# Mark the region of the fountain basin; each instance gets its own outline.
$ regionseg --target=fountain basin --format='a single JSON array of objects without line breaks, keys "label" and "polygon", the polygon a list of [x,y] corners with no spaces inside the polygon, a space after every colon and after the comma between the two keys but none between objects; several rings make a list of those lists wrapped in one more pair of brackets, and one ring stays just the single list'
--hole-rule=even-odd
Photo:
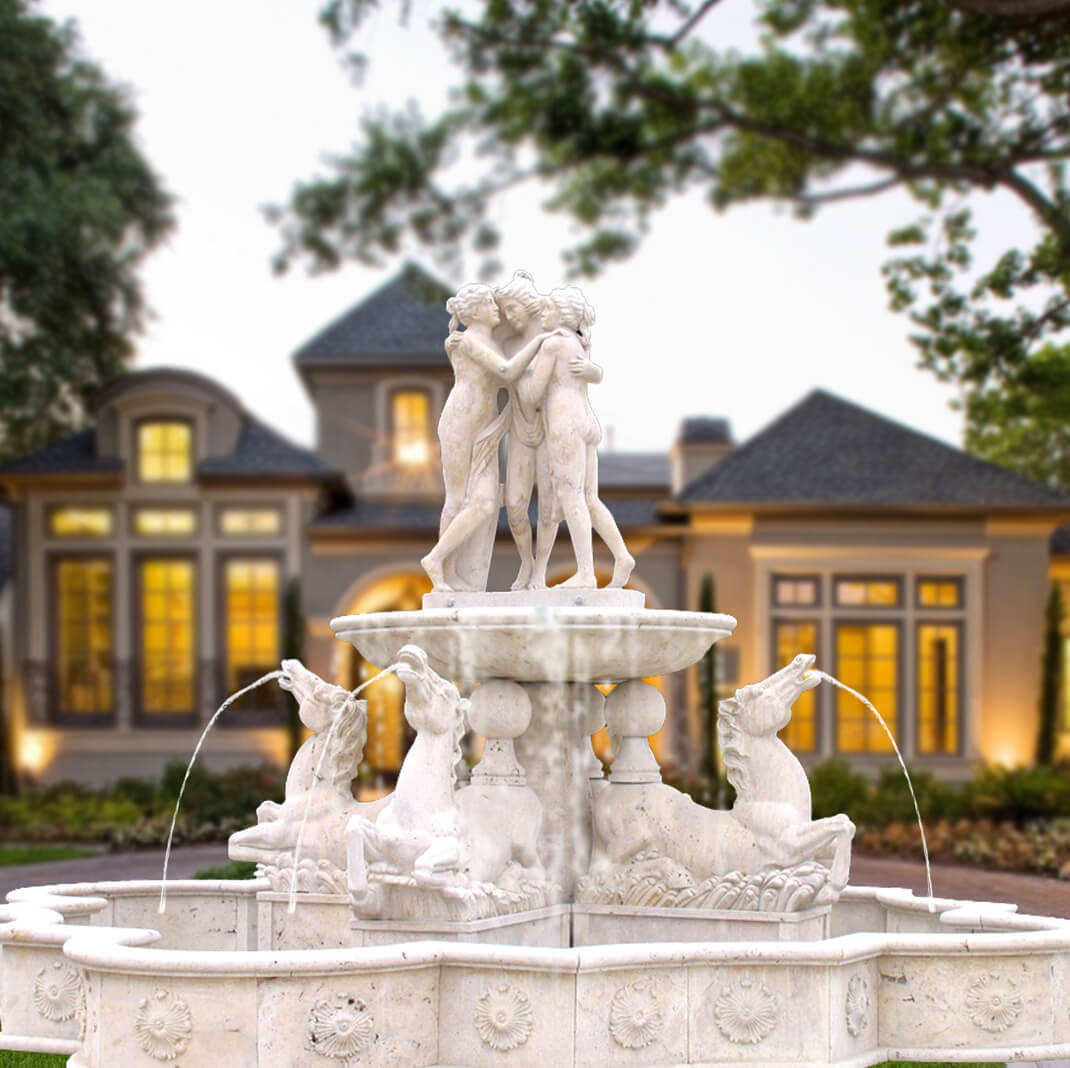
[{"label": "fountain basin", "polygon": [[[110,914],[153,914],[160,889],[157,882],[63,886],[18,892],[18,900],[0,908],[2,1047],[71,1052],[74,1068],[160,1063],[176,1059],[186,1068],[221,1064],[329,1068],[333,1064],[596,1066],[611,1062],[670,1065],[727,1063],[866,1065],[886,1060],[1039,1060],[1070,1056],[1070,921],[1016,915],[1013,906],[938,900],[935,912],[907,891],[849,887],[828,913],[830,936],[814,941],[724,941],[548,948],[429,941],[361,948],[253,951],[248,948],[265,883],[172,883],[168,895],[186,900],[163,918],[165,930],[111,926]],[[237,922],[206,935],[199,905],[220,899]],[[47,989],[53,975],[61,980],[57,996]]]},{"label": "fountain basin", "polygon": [[330,626],[337,637],[354,645],[369,662],[382,666],[392,663],[403,645],[415,644],[426,652],[433,670],[463,686],[471,686],[490,678],[507,678],[520,682],[606,682],[668,674],[693,665],[716,642],[732,634],[737,622],[731,615],[627,607],[534,605],[470,605],[409,611],[350,615],[333,619]]}]

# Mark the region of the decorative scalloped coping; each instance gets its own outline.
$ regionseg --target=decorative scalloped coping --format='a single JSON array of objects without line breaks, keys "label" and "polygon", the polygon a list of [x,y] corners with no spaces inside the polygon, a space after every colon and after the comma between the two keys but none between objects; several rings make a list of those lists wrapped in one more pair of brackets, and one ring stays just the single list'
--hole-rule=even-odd
[{"label": "decorative scalloped coping", "polygon": [[[1070,985],[1070,920],[1018,915],[1011,905],[938,899],[936,913],[908,891],[849,887],[833,910],[833,929],[879,914],[886,926],[939,928],[938,932],[856,931],[816,942],[607,945],[569,949],[431,942],[364,948],[281,951],[233,951],[155,948],[156,930],[67,922],[94,917],[119,897],[154,899],[158,882],[49,886],[18,891],[0,911],[2,968],[41,967],[41,961],[68,962],[97,994],[83,1014],[111,1042],[137,1042],[157,1060],[181,1051],[183,1068],[213,1063],[205,1050],[224,1033],[210,1012],[229,1012],[228,1032],[256,1036],[261,1064],[304,1047],[325,1058],[353,1057],[381,1039],[371,1021],[387,1018],[408,997],[425,1008],[405,1025],[420,1033],[421,1064],[463,1064],[481,1042],[498,1050],[524,1048],[525,1063],[601,1064],[635,1048],[664,1065],[727,1059],[757,1063],[798,1060],[847,1066],[875,1063],[882,1059],[1046,1059],[1070,1056],[1070,1020],[1064,1004]],[[316,1009],[308,1021],[272,1017],[272,1032],[260,1034],[256,1009],[241,1017],[241,1006],[297,985]],[[253,907],[264,881],[172,883],[176,913],[183,897],[217,894]],[[0,1047],[71,1051],[75,1032],[55,1033],[72,1022],[0,1034]],[[223,982],[227,997],[197,1000],[205,982]],[[98,1068],[89,1044],[82,1047],[72,1063]],[[24,991],[34,980],[18,972],[4,976]]]}]

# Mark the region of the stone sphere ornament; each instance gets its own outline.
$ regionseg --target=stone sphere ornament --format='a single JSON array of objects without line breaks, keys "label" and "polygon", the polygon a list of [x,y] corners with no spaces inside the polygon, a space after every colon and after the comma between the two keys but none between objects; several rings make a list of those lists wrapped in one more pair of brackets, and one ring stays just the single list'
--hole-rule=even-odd
[{"label": "stone sphere ornament", "polygon": [[467,718],[472,730],[486,738],[513,739],[523,734],[530,724],[532,712],[530,699],[522,686],[515,682],[503,679],[491,679],[479,686],[471,695]]},{"label": "stone sphere ornament", "polygon": [[665,699],[655,685],[639,680],[630,680],[620,684],[605,698],[604,713],[606,726],[610,735],[616,737],[646,737],[656,734],[664,724],[666,710]]}]

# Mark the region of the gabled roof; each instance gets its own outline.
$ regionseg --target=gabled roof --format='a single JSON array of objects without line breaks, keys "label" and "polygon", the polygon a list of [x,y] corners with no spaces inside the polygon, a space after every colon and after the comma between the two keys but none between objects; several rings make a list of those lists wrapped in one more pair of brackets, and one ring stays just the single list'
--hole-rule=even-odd
[{"label": "gabled roof", "polygon": [[59,439],[41,448],[10,461],[0,466],[0,475],[71,474],[116,474],[122,470],[121,461],[115,457],[99,457],[95,448],[95,431],[91,428],[86,428]]},{"label": "gabled roof", "polygon": [[448,334],[449,316],[443,304],[451,294],[449,288],[418,266],[410,263],[398,274],[340,316],[302,346],[293,356],[297,367],[302,371],[314,366],[378,366],[388,362],[422,366],[445,366],[444,342]]},{"label": "gabled roof", "polygon": [[613,452],[599,453],[598,466],[599,488],[612,489],[661,487],[668,491],[671,479],[669,455],[662,453]]},{"label": "gabled roof", "polygon": [[685,503],[880,508],[957,508],[983,510],[1036,510],[1070,512],[1070,497],[964,452],[822,390],[814,391],[684,489],[679,498]]},{"label": "gabled roof", "polygon": [[316,479],[330,479],[336,474],[317,454],[292,443],[275,431],[246,414],[233,452],[225,456],[205,458],[198,465],[198,474],[210,477],[234,477],[238,478],[298,476]]}]

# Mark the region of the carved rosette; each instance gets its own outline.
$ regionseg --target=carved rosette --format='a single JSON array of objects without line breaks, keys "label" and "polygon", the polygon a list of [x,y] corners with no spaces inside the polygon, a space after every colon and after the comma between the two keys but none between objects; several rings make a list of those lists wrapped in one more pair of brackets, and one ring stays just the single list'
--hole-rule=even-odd
[{"label": "carved rosette", "polygon": [[715,1002],[714,1017],[719,1030],[731,1042],[742,1045],[757,1045],[772,1033],[778,1023],[778,999],[764,984],[743,979],[722,989]]},{"label": "carved rosette", "polygon": [[975,1025],[988,1032],[997,1033],[1007,1030],[1019,1017],[1024,1002],[1012,979],[993,973],[987,973],[975,981],[966,992],[965,1004],[968,1015]]},{"label": "carved rosette", "polygon": [[375,1040],[374,1020],[366,1003],[355,996],[343,994],[328,1000],[316,1002],[309,1011],[307,1049],[329,1059],[347,1062],[365,1052]]},{"label": "carved rosette", "polygon": [[145,1053],[159,1061],[173,1061],[187,1050],[193,1031],[192,1018],[188,1004],[179,996],[163,989],[157,989],[151,997],[140,1000],[134,1028],[139,1044]]},{"label": "carved rosette", "polygon": [[475,1012],[474,1023],[483,1043],[496,1050],[507,1051],[517,1048],[527,1042],[534,1028],[534,1020],[529,1000],[524,992],[504,983],[486,991],[479,1000]]},{"label": "carved rosette", "polygon": [[858,1037],[864,1032],[868,1025],[868,1015],[871,1004],[868,980],[863,975],[856,975],[849,981],[845,1001],[845,1013],[847,1030],[852,1037]]},{"label": "carved rosette", "polygon": [[32,994],[34,1006],[43,1019],[54,1022],[63,1022],[73,1019],[78,1013],[84,999],[84,982],[79,972],[70,965],[62,961],[56,961],[37,971]]},{"label": "carved rosette", "polygon": [[618,1045],[627,1049],[643,1049],[655,1041],[664,1028],[661,993],[650,979],[639,979],[617,990],[610,1004],[609,1017],[609,1028],[611,1036]]}]

